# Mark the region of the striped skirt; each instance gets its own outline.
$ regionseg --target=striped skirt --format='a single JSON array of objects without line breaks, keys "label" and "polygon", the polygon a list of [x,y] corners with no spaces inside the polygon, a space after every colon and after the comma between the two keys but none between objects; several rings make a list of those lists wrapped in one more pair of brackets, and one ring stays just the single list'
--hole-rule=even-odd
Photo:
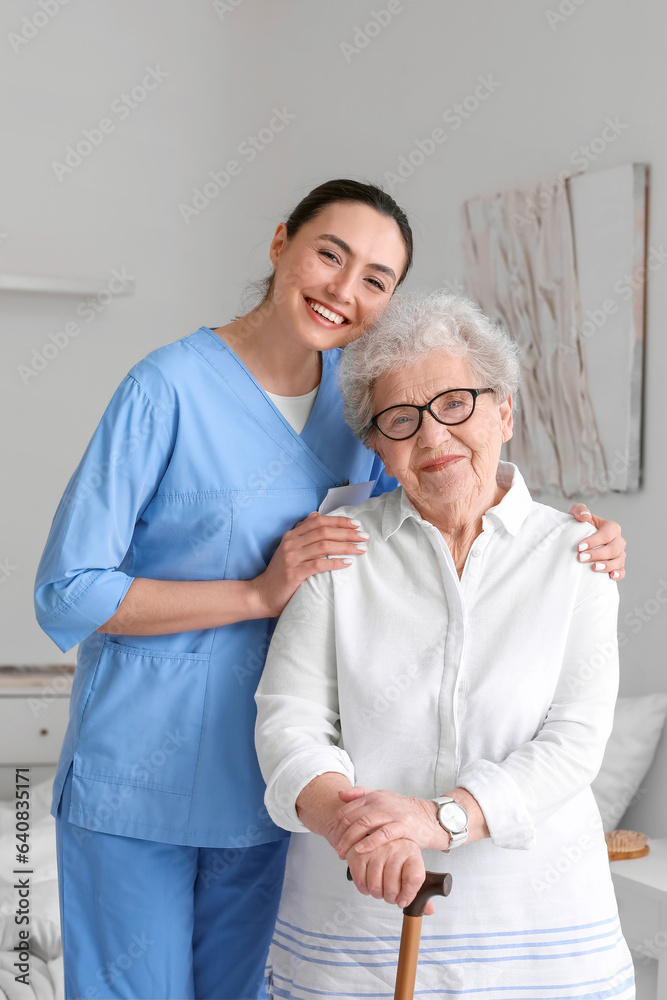
[{"label": "striped skirt", "polygon": [[[434,898],[435,914],[423,918],[415,997],[487,998],[491,1000],[604,1000],[635,1000],[632,960],[619,924],[603,836],[600,841],[583,851],[570,851],[569,865],[559,862],[558,844],[544,844],[531,851],[511,851],[495,848],[488,840],[465,846],[447,856],[433,852],[425,852],[426,868],[452,872],[454,883],[449,898]],[[322,998],[393,998],[402,920],[400,908],[360,894],[346,878],[346,868],[323,838],[310,834],[292,834],[281,903],[267,969],[268,997],[307,1000]]]}]

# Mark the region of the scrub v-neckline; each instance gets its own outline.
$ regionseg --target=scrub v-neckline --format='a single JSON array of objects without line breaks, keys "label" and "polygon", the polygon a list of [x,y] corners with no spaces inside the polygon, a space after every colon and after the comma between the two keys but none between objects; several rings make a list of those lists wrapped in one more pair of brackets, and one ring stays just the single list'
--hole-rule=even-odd
[{"label": "scrub v-neckline", "polygon": [[[338,392],[336,380],[337,351],[322,352],[322,376],[318,392],[306,424],[299,435],[270,399],[261,385],[232,348],[208,326],[201,326],[199,332],[207,334],[206,345],[212,337],[218,349],[210,352],[202,349],[204,345],[192,345],[230,387],[241,402],[254,417],[265,433],[303,469],[318,487],[340,485],[338,476],[326,465],[313,449],[317,435],[317,427],[332,409],[332,405]],[[221,365],[223,357],[229,359],[234,365]]]}]

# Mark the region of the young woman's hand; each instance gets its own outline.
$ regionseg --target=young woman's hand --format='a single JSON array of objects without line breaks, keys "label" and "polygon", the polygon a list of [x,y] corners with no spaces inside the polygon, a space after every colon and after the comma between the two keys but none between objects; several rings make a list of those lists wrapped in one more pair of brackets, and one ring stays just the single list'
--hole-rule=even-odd
[{"label": "young woman's hand", "polygon": [[626,542],[621,533],[621,528],[618,523],[603,519],[590,513],[585,504],[576,502],[570,509],[569,513],[582,523],[589,523],[599,530],[594,534],[588,537],[580,544],[578,558],[580,562],[589,563],[594,571],[608,573],[611,579],[619,581],[625,577],[625,556]]},{"label": "young woman's hand", "polygon": [[297,523],[293,529],[285,533],[266,570],[252,582],[258,593],[266,617],[274,617],[280,614],[301,583],[311,575],[348,567],[355,556],[365,553],[368,534],[364,532],[359,521],[342,516],[334,516],[312,513],[304,520]]}]

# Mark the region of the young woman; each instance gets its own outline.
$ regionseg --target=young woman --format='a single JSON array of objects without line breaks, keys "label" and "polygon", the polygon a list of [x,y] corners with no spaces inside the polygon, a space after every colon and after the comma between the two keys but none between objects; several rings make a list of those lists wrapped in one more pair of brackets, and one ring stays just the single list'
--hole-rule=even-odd
[{"label": "young woman", "polygon": [[[344,180],[327,182],[310,193],[278,228],[269,249],[273,273],[264,301],[247,315],[218,328],[207,327],[151,353],[134,367],[119,386],[62,498],[38,572],[35,601],[39,623],[64,652],[79,642],[70,718],[54,788],[67,997],[243,998],[264,996],[263,971],[280,894],[288,834],[273,824],[263,805],[264,787],[253,747],[254,695],[276,618],[302,581],[315,573],[344,569],[364,551],[364,527],[351,519],[314,514],[331,487],[376,480],[375,494],[394,488],[376,455],[364,448],[344,422],[336,378],[339,348],[362,335],[386,306],[412,263],[412,236],[406,216],[388,195],[372,186]],[[589,541],[599,571],[623,575],[623,544],[616,525],[604,522]]]}]

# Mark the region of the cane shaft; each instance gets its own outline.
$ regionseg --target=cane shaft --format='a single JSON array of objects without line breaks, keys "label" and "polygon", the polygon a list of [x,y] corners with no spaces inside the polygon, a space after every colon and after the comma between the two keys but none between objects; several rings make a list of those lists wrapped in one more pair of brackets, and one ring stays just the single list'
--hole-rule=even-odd
[{"label": "cane shaft", "polygon": [[[411,903],[403,909],[403,922],[398,962],[394,1000],[413,1000],[420,943],[422,916],[427,903],[434,895],[448,896],[452,887],[452,874],[426,872],[424,881]],[[353,877],[348,866],[347,871],[347,879],[353,882]]]},{"label": "cane shaft", "polygon": [[394,996],[394,1000],[413,1000],[421,932],[422,917],[404,915],[403,922]]}]

